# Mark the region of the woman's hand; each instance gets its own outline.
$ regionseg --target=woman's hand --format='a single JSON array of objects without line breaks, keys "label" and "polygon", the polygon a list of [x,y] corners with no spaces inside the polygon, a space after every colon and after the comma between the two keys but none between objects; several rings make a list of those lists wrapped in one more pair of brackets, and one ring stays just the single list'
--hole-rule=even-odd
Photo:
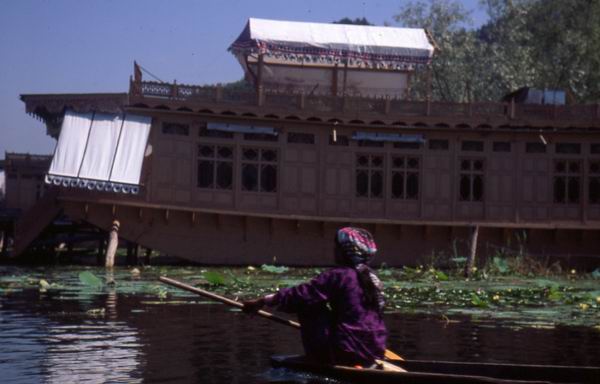
[{"label": "woman's hand", "polygon": [[263,298],[259,298],[253,300],[243,301],[243,306],[244,304],[243,311],[246,313],[254,313],[258,312],[261,308],[265,306],[265,299]]}]

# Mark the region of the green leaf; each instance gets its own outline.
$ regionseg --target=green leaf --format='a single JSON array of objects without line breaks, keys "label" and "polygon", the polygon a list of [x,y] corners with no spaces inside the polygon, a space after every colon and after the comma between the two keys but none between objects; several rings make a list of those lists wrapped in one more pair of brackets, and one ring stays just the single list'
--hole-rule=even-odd
[{"label": "green leaf", "polygon": [[448,275],[441,271],[435,271],[435,278],[439,281],[448,281],[449,279]]},{"label": "green leaf", "polygon": [[226,284],[226,280],[225,276],[220,273],[213,271],[208,271],[203,274],[204,279],[208,281],[209,284],[217,286],[224,285]]},{"label": "green leaf", "polygon": [[591,274],[591,276],[595,279],[600,279],[600,268],[596,268]]},{"label": "green leaf", "polygon": [[92,273],[93,272],[86,271],[79,273],[79,279],[82,284],[97,288],[102,286],[103,284],[102,280]]},{"label": "green leaf", "polygon": [[261,267],[262,270],[266,272],[277,274],[281,274],[286,272],[290,269],[289,268],[284,266],[278,266],[263,264]]},{"label": "green leaf", "polygon": [[480,297],[475,293],[472,293],[471,296],[471,303],[477,307],[486,308],[488,307],[488,303]]}]

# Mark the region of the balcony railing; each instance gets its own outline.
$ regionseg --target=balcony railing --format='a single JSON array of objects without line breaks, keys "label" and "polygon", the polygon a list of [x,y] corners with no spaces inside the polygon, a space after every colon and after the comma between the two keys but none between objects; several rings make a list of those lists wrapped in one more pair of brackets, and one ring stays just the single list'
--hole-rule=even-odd
[{"label": "balcony railing", "polygon": [[578,123],[591,122],[595,125],[600,125],[600,104],[570,105],[548,105],[518,104],[506,102],[483,102],[463,103],[428,101],[415,101],[397,98],[382,97],[340,96],[336,97],[283,91],[265,90],[258,92],[226,88],[219,86],[198,86],[143,81],[130,83],[130,96],[132,100],[149,99],[157,99],[189,105],[206,104],[229,104],[242,107],[260,107],[292,113],[296,112],[333,113],[343,113],[353,116],[370,115],[381,115],[381,117],[424,116],[463,118],[475,117],[480,119],[501,118],[511,120],[549,120]]}]

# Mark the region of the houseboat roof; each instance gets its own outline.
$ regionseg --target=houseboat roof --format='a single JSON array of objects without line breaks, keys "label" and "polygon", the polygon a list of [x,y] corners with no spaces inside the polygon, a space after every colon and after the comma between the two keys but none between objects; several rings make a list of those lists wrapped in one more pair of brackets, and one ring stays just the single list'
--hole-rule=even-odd
[{"label": "houseboat roof", "polygon": [[433,56],[434,48],[425,30],[421,29],[355,25],[285,21],[250,18],[242,33],[228,49],[240,59],[250,54],[262,53],[270,57],[282,58],[288,61],[323,63],[331,64],[348,60],[350,65],[364,65],[371,67],[394,69],[411,69],[419,65],[428,64]]}]

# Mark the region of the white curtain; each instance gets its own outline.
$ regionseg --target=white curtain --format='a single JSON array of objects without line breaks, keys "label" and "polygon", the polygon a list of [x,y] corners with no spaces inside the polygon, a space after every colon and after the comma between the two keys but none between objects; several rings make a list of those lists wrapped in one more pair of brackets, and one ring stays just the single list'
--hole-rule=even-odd
[{"label": "white curtain", "polygon": [[68,111],[65,115],[55,153],[46,179],[48,183],[70,187],[86,188],[92,190],[130,193],[137,193],[144,156],[151,125],[151,118],[147,116],[129,115],[122,115],[99,113],[80,114]]},{"label": "white curtain", "polygon": [[84,154],[92,121],[93,113],[79,114],[68,111],[65,114],[59,138],[49,171],[49,174],[63,176],[77,177]]},{"label": "white curtain", "polygon": [[139,184],[145,149],[146,147],[151,125],[151,118],[147,116],[127,115],[125,121],[121,135],[120,145],[118,146],[114,160],[110,181],[114,182],[132,184]]},{"label": "white curtain", "polygon": [[78,177],[86,179],[97,180],[109,180],[114,157],[119,139],[123,122],[122,116],[110,114],[102,114],[96,113],[93,122],[88,141],[87,146]]}]

